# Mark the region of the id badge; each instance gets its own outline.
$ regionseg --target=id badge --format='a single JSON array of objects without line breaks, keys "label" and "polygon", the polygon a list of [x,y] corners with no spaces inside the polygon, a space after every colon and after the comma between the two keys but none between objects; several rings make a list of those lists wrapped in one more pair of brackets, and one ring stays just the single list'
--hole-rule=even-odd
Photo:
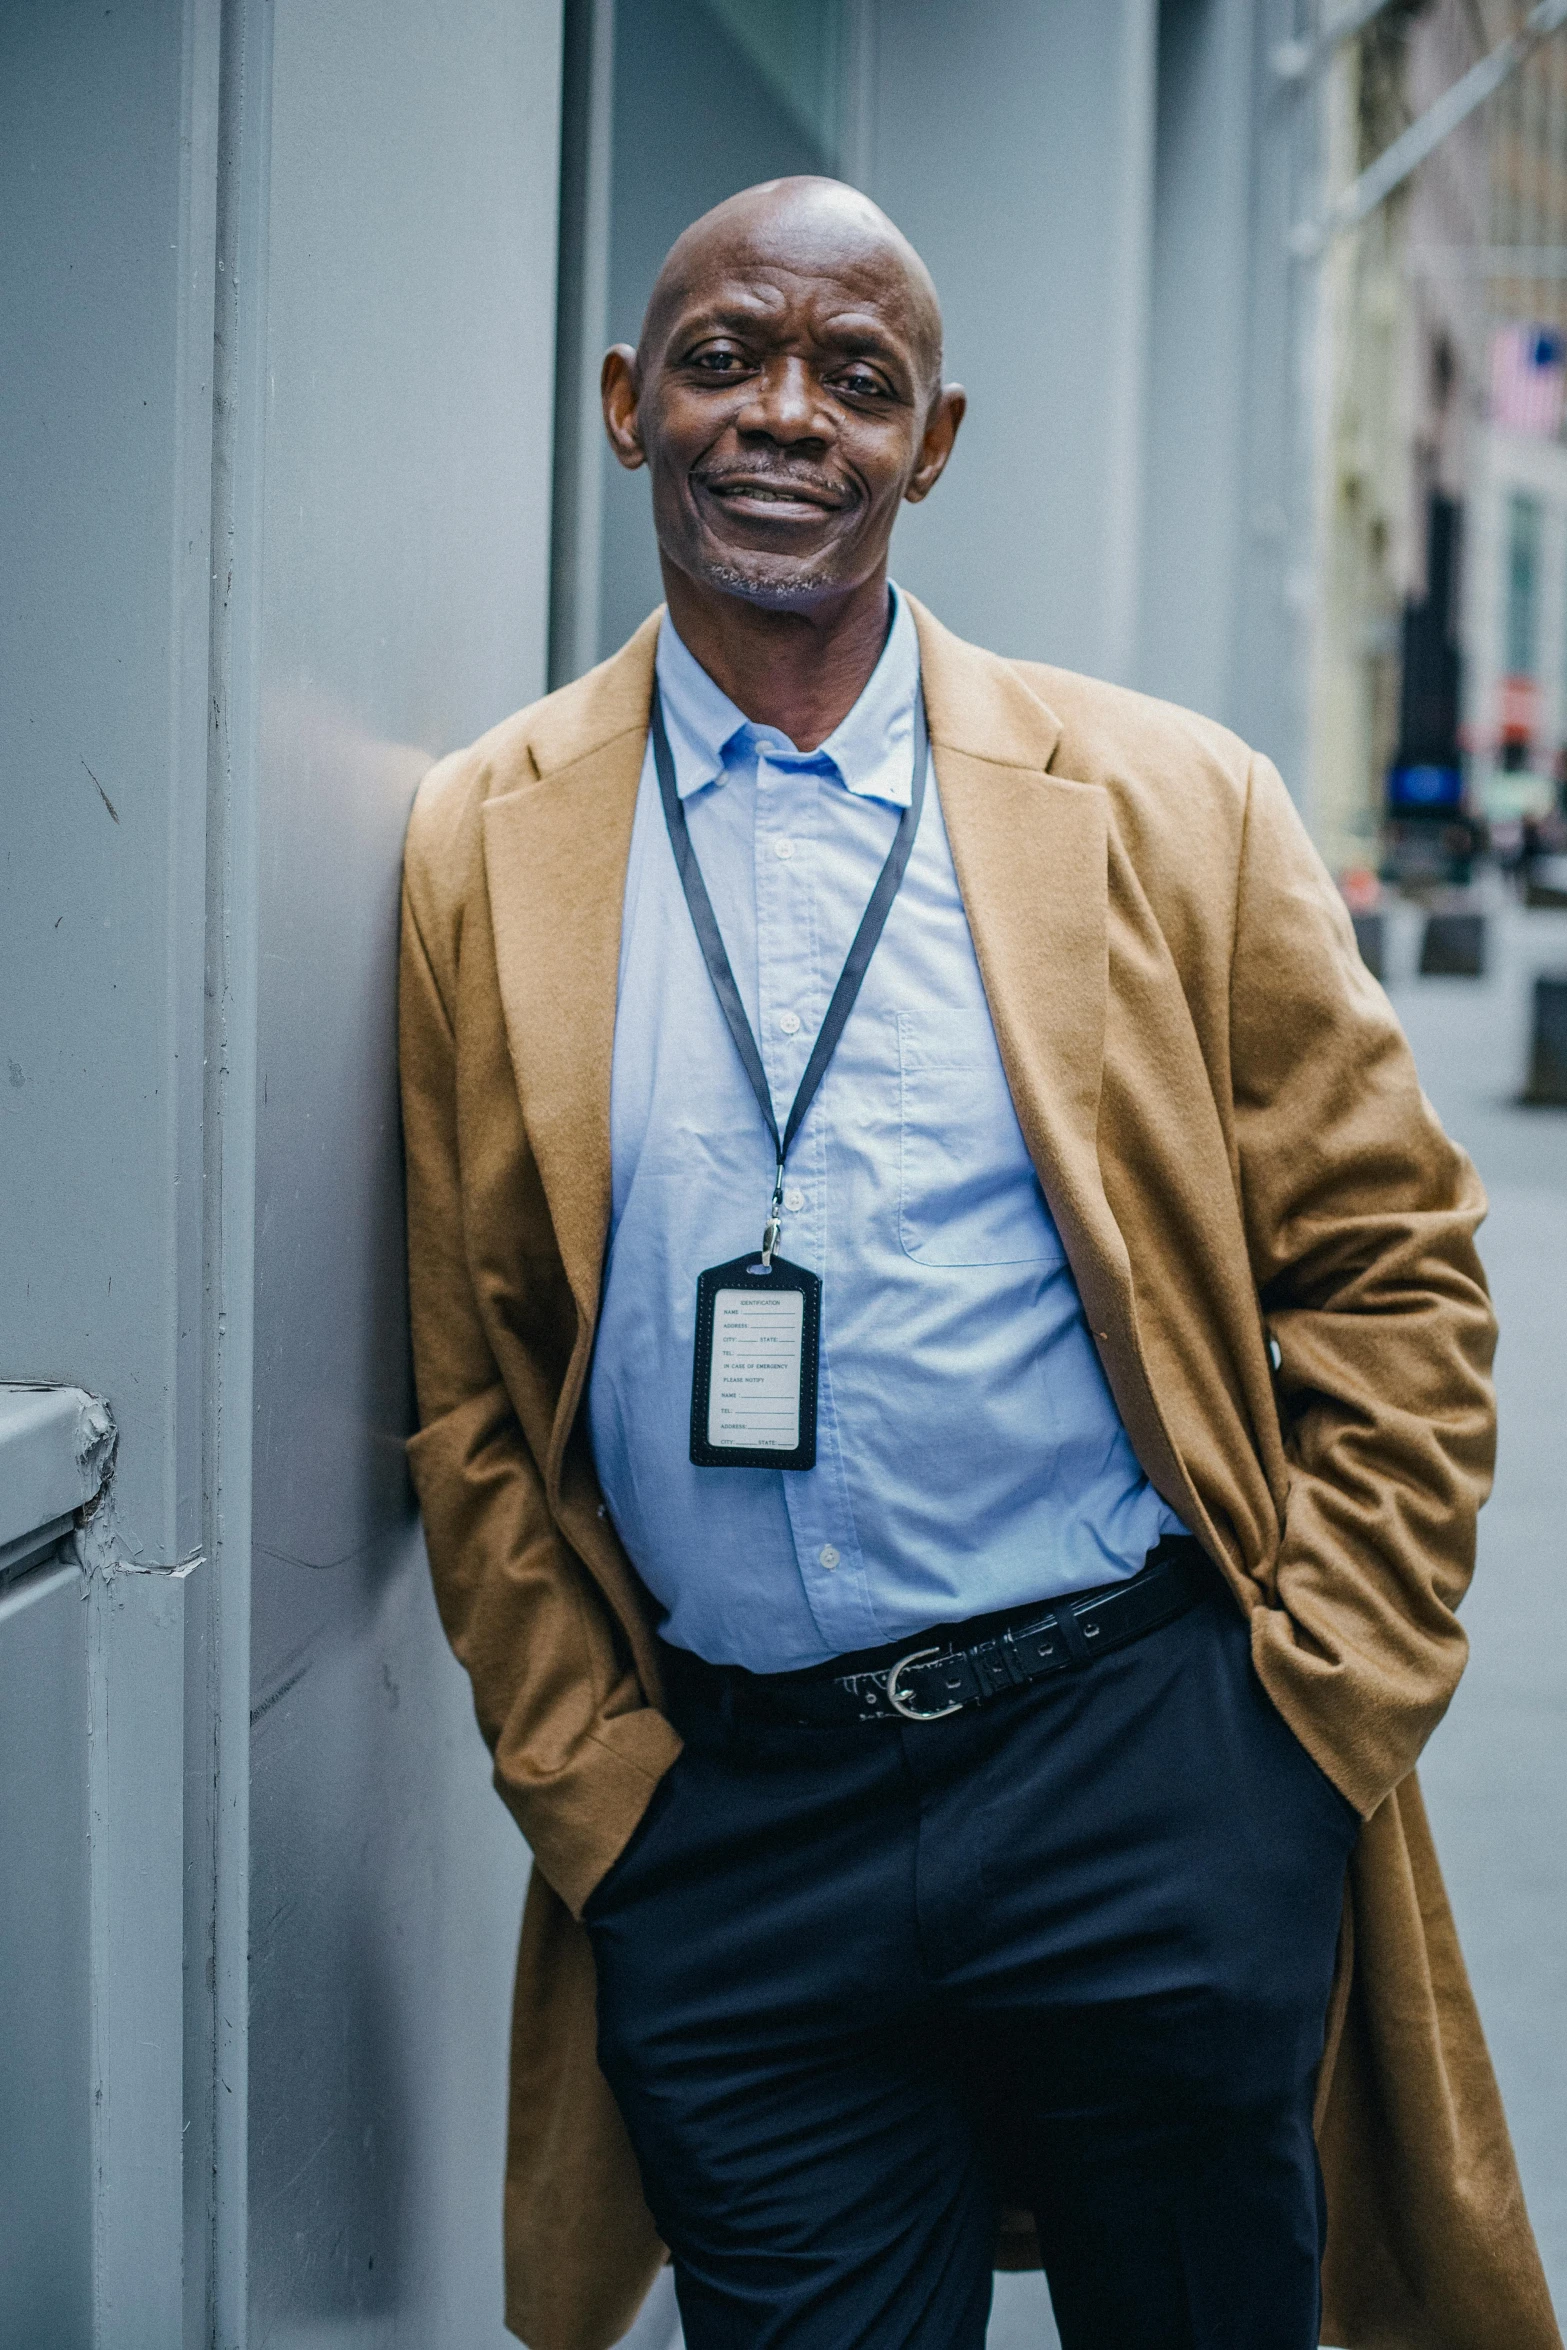
[{"label": "id badge", "polygon": [[699,1276],[689,1458],[697,1466],[808,1470],[815,1466],[821,1283],[818,1275],[774,1256],[769,1267],[758,1252],[706,1271]]}]

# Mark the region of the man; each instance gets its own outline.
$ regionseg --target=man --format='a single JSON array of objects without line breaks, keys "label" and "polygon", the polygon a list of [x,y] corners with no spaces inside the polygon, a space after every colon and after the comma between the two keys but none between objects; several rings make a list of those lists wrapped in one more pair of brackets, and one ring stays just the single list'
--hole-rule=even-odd
[{"label": "man", "polygon": [[670,252],[636,347],[605,361],[604,416],[618,458],[649,470],[668,603],[612,661],[437,767],[420,792],[407,854],[403,1043],[419,1433],[410,1448],[442,1611],[535,1865],[518,1970],[508,2188],[508,2322],[538,2350],[604,2345],[625,2329],[665,2244],[691,2350],[978,2350],[994,2261],[1043,2257],[1066,2350],[1302,2350],[1318,2341],[1529,2350],[1558,2340],[1410,1772],[1461,1670],[1460,1600],[1491,1460],[1491,1318],[1473,1242],[1480,1188],[1423,1103],[1403,1040],[1274,772],[1221,729],[1133,695],[962,645],[887,580],[895,513],[936,486],[962,419],[924,266],[874,206],[832,182],[754,188],[699,221]]}]

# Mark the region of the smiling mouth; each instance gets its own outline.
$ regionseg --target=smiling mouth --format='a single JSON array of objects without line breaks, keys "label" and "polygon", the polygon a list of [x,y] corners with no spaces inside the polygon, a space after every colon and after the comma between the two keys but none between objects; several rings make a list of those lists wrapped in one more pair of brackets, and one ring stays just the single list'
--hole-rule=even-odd
[{"label": "smiling mouth", "polygon": [[841,509],[842,501],[811,485],[730,478],[702,482],[700,486],[731,508],[770,509],[776,512],[812,516],[834,513]]}]

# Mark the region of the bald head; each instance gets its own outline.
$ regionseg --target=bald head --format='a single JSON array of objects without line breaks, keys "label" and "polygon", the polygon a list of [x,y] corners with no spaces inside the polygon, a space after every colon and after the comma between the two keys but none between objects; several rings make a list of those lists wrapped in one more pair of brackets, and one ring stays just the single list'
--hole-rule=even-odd
[{"label": "bald head", "polygon": [[676,241],[658,275],[637,347],[617,346],[606,356],[602,381],[606,428],[621,464],[650,469],[655,524],[669,603],[682,628],[699,625],[684,598],[710,597],[798,615],[862,601],[873,626],[884,624],[886,551],[899,507],[926,496],[944,469],[965,406],[961,388],[941,383],[941,318],[930,275],[904,236],[869,199],[835,180],[795,177],[750,188],[705,214]]},{"label": "bald head", "polygon": [[875,203],[847,184],[822,176],[797,176],[760,183],[725,200],[692,223],[673,244],[663,263],[649,299],[638,346],[639,363],[658,346],[695,291],[715,278],[764,277],[773,269],[863,283],[894,316],[916,352],[925,391],[933,394],[940,386],[943,319],[931,273],[911,243]]}]

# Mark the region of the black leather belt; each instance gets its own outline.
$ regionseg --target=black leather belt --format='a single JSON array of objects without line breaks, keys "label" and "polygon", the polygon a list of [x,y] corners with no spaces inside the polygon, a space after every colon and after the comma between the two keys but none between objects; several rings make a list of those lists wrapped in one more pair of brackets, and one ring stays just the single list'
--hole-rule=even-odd
[{"label": "black leather belt", "polygon": [[1011,1619],[989,1619],[982,1637],[977,1624],[925,1635],[907,1649],[870,1652],[802,1672],[758,1676],[737,1667],[715,1667],[682,1650],[664,1649],[672,1689],[733,1717],[803,1726],[875,1721],[935,1722],[1052,1674],[1072,1672],[1172,1621],[1217,1588],[1214,1570],[1193,1538],[1163,1540],[1142,1570],[1128,1580],[1061,1600],[1047,1610],[1022,1610]]}]

